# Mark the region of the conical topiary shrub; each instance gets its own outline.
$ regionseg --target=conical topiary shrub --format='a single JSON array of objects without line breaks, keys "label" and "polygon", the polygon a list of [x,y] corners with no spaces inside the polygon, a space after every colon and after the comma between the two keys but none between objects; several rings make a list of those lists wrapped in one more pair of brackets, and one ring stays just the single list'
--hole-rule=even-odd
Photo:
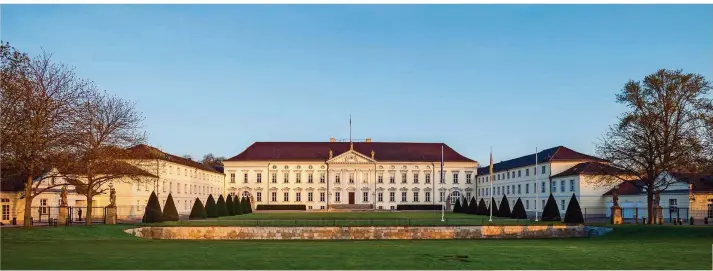
[{"label": "conical topiary shrub", "polygon": [[167,198],[166,203],[163,210],[163,215],[164,221],[177,221],[179,220],[179,216],[177,210],[171,194],[170,192]]},{"label": "conical topiary shrub", "polygon": [[461,206],[461,213],[468,213],[468,209],[469,199],[465,197],[461,197],[462,201]]},{"label": "conical topiary shrub", "polygon": [[498,215],[498,209],[497,204],[494,199],[495,198],[491,197],[491,203],[488,209],[488,211],[487,215],[491,215],[496,216]]},{"label": "conical topiary shrub", "polygon": [[219,217],[218,210],[214,199],[212,195],[209,195],[208,199],[207,199],[205,207],[208,219],[209,218],[215,218]]},{"label": "conical topiary shrub", "polygon": [[580,206],[576,197],[574,193],[573,194],[567,208],[564,219],[564,223],[571,224],[583,224],[584,220]]},{"label": "conical topiary shrub", "polygon": [[477,210],[477,203],[475,199],[475,197],[472,197],[469,202],[468,205],[466,212],[467,214],[471,214],[475,215]]},{"label": "conical topiary shrub", "polygon": [[228,216],[232,216],[235,215],[234,208],[233,200],[231,199],[233,198],[230,194],[225,198],[227,198],[225,203],[227,210]]},{"label": "conical topiary shrub", "polygon": [[236,195],[233,200],[233,209],[235,213],[233,214],[238,215],[242,215],[243,213],[243,208],[241,202],[241,198]]},{"label": "conical topiary shrub", "polygon": [[161,209],[160,204],[155,192],[152,192],[147,203],[142,221],[144,223],[154,223],[163,221],[163,214]]},{"label": "conical topiary shrub", "polygon": [[216,204],[218,212],[218,216],[221,217],[227,216],[228,214],[226,203],[224,198],[223,195],[220,195]]},{"label": "conical topiary shrub", "polygon": [[243,209],[243,213],[247,214],[252,213],[252,211],[250,201],[248,197],[246,197],[241,200],[241,201]]},{"label": "conical topiary shrub", "polygon": [[196,198],[190,214],[188,219],[194,220],[207,218],[207,215],[206,210],[203,205],[199,198]]},{"label": "conical topiary shrub", "polygon": [[481,198],[478,205],[476,214],[481,215],[488,215],[488,208],[485,201],[484,202],[484,198]]},{"label": "conical topiary shrub", "polygon": [[506,196],[504,194],[499,207],[499,212],[498,216],[500,217],[509,218],[511,215],[511,210],[509,204],[509,202]]},{"label": "conical topiary shrub", "polygon": [[462,213],[461,204],[461,199],[459,199],[461,198],[457,199],[453,209],[453,213]]},{"label": "conical topiary shrub", "polygon": [[511,218],[518,219],[527,219],[527,214],[524,206],[520,198],[519,197],[514,206],[511,214]]},{"label": "conical topiary shrub", "polygon": [[561,221],[561,217],[558,208],[556,201],[554,198],[555,197],[551,194],[550,194],[546,203],[543,210],[541,220],[544,221]]}]

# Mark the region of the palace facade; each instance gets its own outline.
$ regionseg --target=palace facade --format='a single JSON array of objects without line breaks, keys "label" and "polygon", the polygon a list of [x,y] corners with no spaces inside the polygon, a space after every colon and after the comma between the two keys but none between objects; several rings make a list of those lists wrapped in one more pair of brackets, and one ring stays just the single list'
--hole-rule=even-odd
[{"label": "palace facade", "polygon": [[[258,207],[262,205],[305,205],[307,210],[342,209],[397,209],[397,205],[441,205],[445,202],[450,206],[457,198],[476,191],[476,178],[478,163],[462,155],[443,143],[372,142],[369,138],[363,142],[338,142],[332,138],[329,142],[256,142],[239,154],[223,161],[227,193],[250,196]],[[441,179],[441,151],[444,159],[443,175]]]}]

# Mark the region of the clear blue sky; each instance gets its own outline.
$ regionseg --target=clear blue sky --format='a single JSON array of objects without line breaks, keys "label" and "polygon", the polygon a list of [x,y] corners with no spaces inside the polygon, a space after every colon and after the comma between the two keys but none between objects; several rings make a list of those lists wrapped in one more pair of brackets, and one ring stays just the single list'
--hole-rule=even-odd
[{"label": "clear blue sky", "polygon": [[713,81],[713,5],[615,5],[609,6],[511,5],[389,6],[385,5],[283,6],[82,5],[43,6],[39,5],[2,6],[2,39],[33,55],[43,49],[54,54],[54,59],[75,66],[78,75],[94,80],[100,88],[137,102],[152,144],[174,154],[190,154],[197,158],[208,152],[227,157],[236,155],[254,141],[326,141],[330,136],[349,138],[348,117],[353,114],[353,138],[371,137],[376,141],[445,142],[463,154],[487,165],[489,149],[492,145],[496,162],[534,152],[535,147],[544,148],[563,145],[592,155],[596,141],[623,110],[613,97],[629,79],[640,79],[660,68],[680,69],[703,74]]}]

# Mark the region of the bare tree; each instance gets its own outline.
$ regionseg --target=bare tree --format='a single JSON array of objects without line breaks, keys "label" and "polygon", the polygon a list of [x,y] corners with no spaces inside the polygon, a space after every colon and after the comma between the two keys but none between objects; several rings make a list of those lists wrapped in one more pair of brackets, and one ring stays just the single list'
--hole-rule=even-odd
[{"label": "bare tree", "polygon": [[[147,182],[155,179],[158,174],[153,174],[146,171],[146,164],[153,162],[140,159],[132,159],[126,148],[144,143],[147,136],[141,130],[142,116],[134,108],[134,104],[115,96],[110,96],[93,88],[92,92],[87,95],[77,111],[73,125],[77,129],[71,156],[73,163],[63,170],[66,174],[65,180],[77,188],[78,192],[84,194],[87,200],[87,217],[92,217],[92,200],[94,196],[106,192],[108,188],[107,184],[113,182]],[[87,219],[86,224],[91,226],[91,219]]]},{"label": "bare tree", "polygon": [[[611,161],[612,165],[623,170],[627,174],[616,174],[610,178],[601,179],[619,182],[624,181],[629,182],[647,193],[648,217],[654,217],[653,196],[668,188],[674,180],[664,177],[663,172],[678,171],[698,171],[709,157],[705,157],[710,150],[705,138],[707,132],[706,123],[713,115],[713,102],[708,94],[712,84],[699,74],[684,73],[680,70],[662,70],[645,77],[643,81],[629,81],[616,97],[618,102],[626,105],[629,110],[622,115],[616,125],[611,126],[597,147],[598,154],[603,158]],[[652,223],[651,219],[647,222]]]},{"label": "bare tree", "polygon": [[214,166],[221,166],[223,165],[222,161],[226,159],[223,157],[216,157],[211,153],[207,153],[209,154],[204,155],[202,160],[201,161],[202,164],[213,167]]},{"label": "bare tree", "polygon": [[86,92],[87,82],[76,77],[72,69],[62,64],[54,63],[50,54],[44,52],[36,57],[31,58],[5,43],[1,47],[2,65],[1,77],[2,88],[0,100],[0,150],[3,170],[11,170],[25,180],[24,185],[24,227],[30,227],[32,202],[36,195],[61,184],[48,184],[39,189],[41,183],[54,177],[52,169],[62,165],[68,160],[62,159],[72,143],[72,120],[75,109],[80,99]]},{"label": "bare tree", "polygon": [[181,157],[189,160],[193,160],[192,156],[189,154],[185,154]]}]

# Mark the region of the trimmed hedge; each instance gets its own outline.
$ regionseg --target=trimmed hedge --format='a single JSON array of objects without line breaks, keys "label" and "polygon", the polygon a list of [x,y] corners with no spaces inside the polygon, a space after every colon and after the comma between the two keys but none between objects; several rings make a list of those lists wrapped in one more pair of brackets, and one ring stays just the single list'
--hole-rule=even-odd
[{"label": "trimmed hedge", "polygon": [[228,216],[228,212],[225,200],[223,196],[224,195],[220,195],[216,204],[219,218],[220,217]]},{"label": "trimmed hedge", "polygon": [[477,210],[476,214],[481,215],[488,215],[488,208],[486,204],[486,203],[483,198],[481,198],[477,208]]},{"label": "trimmed hedge", "polygon": [[511,210],[509,204],[509,202],[506,196],[507,195],[503,195],[499,209],[498,217],[504,217],[509,218],[511,215]]},{"label": "trimmed hedge", "polygon": [[208,219],[209,218],[215,218],[219,217],[218,210],[216,203],[211,193],[208,198],[205,207]]},{"label": "trimmed hedge", "polygon": [[[497,204],[494,199],[494,197],[491,197],[491,203],[488,209],[488,211],[487,215],[490,215],[492,211],[492,216],[493,215],[496,216],[498,215],[498,209]],[[492,207],[492,210],[491,209]]]},{"label": "trimmed hedge", "polygon": [[576,197],[574,192],[567,208],[564,219],[564,223],[571,224],[583,224],[584,220],[580,206]]},{"label": "trimmed hedge", "polygon": [[196,198],[190,214],[189,217],[190,220],[204,219],[208,217],[207,216],[206,210],[203,205],[199,198]]},{"label": "trimmed hedge", "polygon": [[453,213],[462,213],[463,211],[461,205],[461,199],[459,199],[461,198],[457,199],[455,205],[453,209]]},{"label": "trimmed hedge", "polygon": [[468,205],[467,214],[473,214],[473,215],[477,214],[477,203],[475,199],[475,197],[472,197]]},{"label": "trimmed hedge", "polygon": [[164,221],[177,221],[179,220],[179,216],[173,199],[171,193],[169,193],[166,203],[164,207],[163,212]]},{"label": "trimmed hedge", "polygon": [[155,192],[152,192],[147,203],[142,221],[144,223],[154,223],[163,221],[163,214],[160,205],[159,201]]},{"label": "trimmed hedge", "polygon": [[557,204],[552,194],[550,194],[542,212],[542,216],[541,220],[544,221],[561,221],[561,219]]},{"label": "trimmed hedge", "polygon": [[[299,210],[303,211],[306,210],[306,205],[302,204],[275,204],[265,205],[261,204],[256,206],[257,211],[258,210]],[[242,202],[248,202],[243,200],[242,200]]]},{"label": "trimmed hedge", "polygon": [[243,209],[243,213],[247,214],[252,213],[252,208],[250,203],[250,199],[247,197],[246,197],[241,201]]},{"label": "trimmed hedge", "polygon": [[241,199],[236,195],[233,200],[233,205],[234,215],[242,215],[243,213],[243,207],[241,203]]},{"label": "trimmed hedge", "polygon": [[226,205],[228,215],[230,216],[234,216],[235,214],[234,210],[234,206],[232,198],[234,198],[229,194],[228,193],[227,197],[225,205]]},{"label": "trimmed hedge", "polygon": [[511,218],[518,219],[527,219],[527,214],[524,206],[520,198],[518,198],[513,208],[513,210],[511,214]]},{"label": "trimmed hedge", "polygon": [[399,204],[396,209],[401,211],[414,210],[437,210],[439,211],[443,209],[442,205],[422,204]]}]

